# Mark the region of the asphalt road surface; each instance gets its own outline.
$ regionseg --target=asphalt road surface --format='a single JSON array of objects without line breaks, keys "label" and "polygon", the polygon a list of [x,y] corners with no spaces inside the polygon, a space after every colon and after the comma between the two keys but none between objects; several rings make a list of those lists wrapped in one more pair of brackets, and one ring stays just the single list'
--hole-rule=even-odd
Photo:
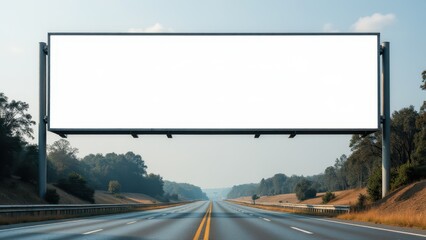
[{"label": "asphalt road surface", "polygon": [[426,239],[426,231],[363,223],[358,223],[327,218],[313,217],[267,211],[238,205],[224,201],[212,202],[203,201],[164,209],[138,212],[79,218],[59,221],[54,221],[9,225],[0,227],[0,239],[122,239],[126,240],[141,239],[257,239],[356,239]]}]

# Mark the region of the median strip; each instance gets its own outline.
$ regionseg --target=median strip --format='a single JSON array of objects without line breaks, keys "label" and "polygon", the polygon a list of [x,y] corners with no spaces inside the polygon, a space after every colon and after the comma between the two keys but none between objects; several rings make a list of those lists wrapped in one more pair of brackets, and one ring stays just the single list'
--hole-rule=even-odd
[{"label": "median strip", "polygon": [[200,238],[201,233],[205,225],[204,237],[203,240],[208,240],[209,238],[210,227],[212,208],[212,203],[210,202],[209,206],[198,228],[194,236],[193,240],[199,240]]}]

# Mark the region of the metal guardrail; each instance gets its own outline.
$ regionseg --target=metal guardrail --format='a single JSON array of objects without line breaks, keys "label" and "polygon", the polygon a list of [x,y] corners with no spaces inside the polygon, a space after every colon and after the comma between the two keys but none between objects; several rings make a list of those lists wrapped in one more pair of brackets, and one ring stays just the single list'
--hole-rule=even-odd
[{"label": "metal guardrail", "polygon": [[139,208],[164,206],[177,204],[175,203],[168,203],[146,204],[140,204],[136,203],[134,204],[62,204],[58,205],[54,204],[50,205],[0,205],[0,216],[8,216],[12,217],[19,216],[42,216],[65,215],[76,215],[93,214],[114,213],[127,212]]},{"label": "metal guardrail", "polygon": [[[256,205],[271,206],[279,207],[287,209],[296,211],[300,210],[308,212],[319,213],[329,213],[334,214],[349,213],[351,208],[349,205],[325,205],[303,204],[281,203],[256,203]],[[240,201],[242,202],[252,204],[252,202],[248,201]]]}]

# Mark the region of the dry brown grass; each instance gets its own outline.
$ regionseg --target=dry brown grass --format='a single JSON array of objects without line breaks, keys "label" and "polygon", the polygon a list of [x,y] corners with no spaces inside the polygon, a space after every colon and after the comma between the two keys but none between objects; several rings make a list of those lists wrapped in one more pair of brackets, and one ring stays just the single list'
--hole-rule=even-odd
[{"label": "dry brown grass", "polygon": [[[389,195],[370,206],[370,209],[365,211],[339,215],[336,217],[340,219],[370,222],[380,224],[385,224],[404,227],[413,227],[422,229],[426,229],[426,180],[422,180],[397,189],[389,194]],[[336,192],[337,197],[328,204],[342,204],[355,205],[359,194],[361,193],[365,194],[365,189],[356,189],[344,191]],[[235,199],[235,203],[274,211],[287,212],[293,212],[279,207],[254,205],[247,203],[252,200],[248,198],[243,198]],[[294,196],[287,194],[283,195],[280,195],[268,197],[263,197],[263,201],[256,200],[256,202],[261,204],[262,202],[275,203],[280,200],[287,199],[294,199]],[[309,202],[305,201],[301,203],[314,204],[319,199],[313,199]],[[311,213],[297,211],[296,213],[300,213],[312,215]],[[245,203],[240,201],[248,201]]]},{"label": "dry brown grass", "polygon": [[138,193],[122,193],[118,194],[122,197],[119,198],[112,194],[106,191],[96,190],[94,195],[95,203],[100,204],[100,203],[105,204],[118,204],[135,203],[150,204],[158,202],[158,200],[147,195],[142,194]]},{"label": "dry brown grass", "polygon": [[426,180],[422,180],[397,189],[384,198],[380,200],[369,210],[357,213],[344,214],[337,218],[350,220],[365,221],[384,224],[407,227],[415,227],[423,229],[426,229]]},{"label": "dry brown grass", "polygon": [[360,221],[371,222],[379,224],[385,224],[404,227],[414,227],[424,229],[426,229],[426,214],[423,212],[413,212],[415,211],[407,212],[400,212],[388,213],[390,212],[384,213],[377,209],[372,209],[364,212],[344,214],[336,217],[339,219],[351,220]]},{"label": "dry brown grass", "polygon": [[[312,204],[322,204],[322,196],[326,193],[317,193],[317,197],[309,199],[303,201],[299,201],[294,193],[290,193],[288,194],[283,194],[271,196],[263,196],[255,202],[259,203],[281,203],[279,202],[286,203],[291,203]],[[337,205],[354,205],[357,201],[357,199],[360,193],[366,194],[366,188],[362,189],[353,189],[341,191],[335,191],[336,198],[330,201],[328,204]],[[242,197],[234,200],[239,201],[251,202],[251,196],[246,197]]]}]

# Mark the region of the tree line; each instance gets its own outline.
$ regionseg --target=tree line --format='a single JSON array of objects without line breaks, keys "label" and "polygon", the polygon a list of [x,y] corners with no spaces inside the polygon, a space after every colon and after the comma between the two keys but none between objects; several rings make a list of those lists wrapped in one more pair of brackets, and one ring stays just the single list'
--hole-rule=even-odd
[{"label": "tree line", "polygon": [[159,198],[163,197],[163,180],[161,176],[152,173],[148,174],[146,170],[147,166],[141,156],[130,152],[123,154],[110,153],[104,154],[90,154],[79,160],[75,154],[79,151],[72,147],[67,140],[61,139],[48,146],[48,182],[57,182],[61,179],[67,178],[71,173],[78,173],[85,179],[90,187],[94,189],[103,190],[107,191],[109,186],[109,182],[113,180],[118,181],[121,187],[119,191],[126,192],[142,193]]},{"label": "tree line", "polygon": [[[336,159],[334,165],[326,168],[323,173],[316,175],[306,177],[293,175],[289,177],[284,174],[276,174],[270,178],[263,179],[257,184],[246,184],[234,186],[228,195],[228,198],[235,198],[243,196],[262,195],[260,196],[273,195],[297,192],[299,190],[297,186],[303,186],[307,192],[313,190],[319,192],[345,190],[347,189],[367,187],[369,195],[372,200],[378,200],[381,196],[381,182],[382,134],[380,130],[367,136],[357,135],[359,134],[352,135],[349,145],[352,151],[349,156],[343,155]],[[391,191],[399,187],[414,181],[426,178],[426,101],[424,101],[419,111],[416,111],[413,106],[406,107],[392,113],[391,120]],[[421,89],[426,91],[426,71],[423,71]]]},{"label": "tree line", "polygon": [[[180,200],[207,199],[205,195],[200,188],[189,184],[180,184],[168,182],[165,187],[167,191],[164,190],[164,179],[159,175],[147,172],[147,167],[141,156],[132,152],[128,152],[124,154],[109,153],[105,154],[89,154],[81,159],[77,158],[78,149],[72,147],[66,139],[61,139],[48,146],[47,163],[47,180],[61,188],[88,201],[93,202],[93,189],[102,190],[111,190],[112,181],[114,191],[141,193],[149,195],[163,201]],[[14,176],[19,177],[23,181],[28,182],[36,186],[38,182],[38,145],[30,144],[26,139],[33,139],[33,127],[35,123],[27,112],[29,108],[28,103],[12,100],[11,102],[5,94],[0,92],[0,183]],[[48,190],[49,198],[58,199],[54,192]]]},{"label": "tree line", "polygon": [[163,188],[165,192],[167,197],[172,200],[178,199],[183,200],[208,200],[208,198],[206,194],[202,191],[200,187],[192,185],[193,184],[183,183],[178,183],[170,181],[164,181],[164,188]]}]

